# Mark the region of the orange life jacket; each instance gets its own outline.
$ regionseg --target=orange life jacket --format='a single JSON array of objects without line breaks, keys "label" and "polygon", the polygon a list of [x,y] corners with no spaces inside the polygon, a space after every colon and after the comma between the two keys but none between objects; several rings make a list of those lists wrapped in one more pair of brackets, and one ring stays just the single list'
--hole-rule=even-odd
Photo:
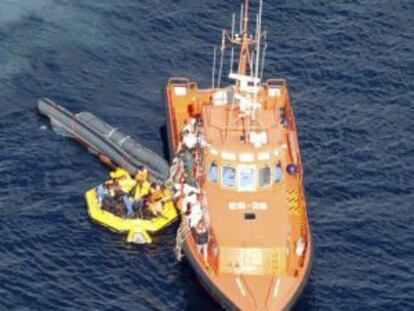
[{"label": "orange life jacket", "polygon": [[163,193],[161,189],[153,190],[151,188],[150,192],[151,196],[151,200],[152,202],[156,202],[162,200],[163,196]]},{"label": "orange life jacket", "polygon": [[149,179],[149,174],[147,170],[141,170],[143,171],[138,171],[135,177],[135,180],[138,181],[145,182],[143,181],[148,181]]}]

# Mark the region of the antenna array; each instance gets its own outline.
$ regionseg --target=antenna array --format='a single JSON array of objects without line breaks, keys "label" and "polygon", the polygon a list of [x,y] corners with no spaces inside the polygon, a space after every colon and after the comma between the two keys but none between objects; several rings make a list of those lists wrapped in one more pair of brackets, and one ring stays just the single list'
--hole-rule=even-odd
[{"label": "antenna array", "polygon": [[229,75],[233,75],[235,52],[235,46],[240,46],[240,56],[238,74],[247,74],[246,70],[248,67],[250,76],[256,80],[254,81],[261,81],[264,73],[264,67],[267,45],[267,35],[266,31],[262,31],[263,0],[259,0],[259,6],[258,13],[256,16],[256,24],[254,37],[248,34],[249,4],[249,0],[247,0],[241,6],[239,21],[239,32],[236,34],[236,15],[232,13],[231,30],[232,31],[224,30],[222,34],[222,39],[220,51],[220,57],[219,68],[216,80],[217,54],[217,48],[214,46],[214,55],[212,73],[212,88],[220,88],[222,77],[223,65],[225,52],[227,45],[231,46],[230,54]]}]

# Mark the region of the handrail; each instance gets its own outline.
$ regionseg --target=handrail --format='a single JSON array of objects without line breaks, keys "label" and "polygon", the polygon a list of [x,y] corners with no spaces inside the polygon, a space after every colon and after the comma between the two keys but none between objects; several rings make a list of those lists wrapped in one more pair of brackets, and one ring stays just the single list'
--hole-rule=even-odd
[{"label": "handrail", "polygon": [[194,81],[190,81],[188,78],[184,77],[173,77],[168,80],[168,85],[173,86],[184,86],[192,88],[197,86],[197,83]]},{"label": "handrail", "polygon": [[276,86],[280,86],[287,87],[287,83],[285,79],[275,78],[270,79],[266,80],[264,84],[271,87]]},{"label": "handrail", "polygon": [[176,85],[180,85],[184,84],[187,85],[191,82],[190,81],[188,78],[184,77],[173,77],[168,80],[168,84]]}]

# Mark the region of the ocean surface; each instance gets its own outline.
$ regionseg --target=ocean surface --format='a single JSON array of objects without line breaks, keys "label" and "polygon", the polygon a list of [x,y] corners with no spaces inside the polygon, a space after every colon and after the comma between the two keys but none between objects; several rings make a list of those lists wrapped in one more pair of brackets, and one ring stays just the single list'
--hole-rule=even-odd
[{"label": "ocean surface", "polygon": [[[209,87],[214,45],[220,45],[220,29],[230,26],[231,14],[239,11],[240,0],[139,0],[119,1],[99,0],[0,0],[0,310],[220,310],[197,282],[189,264],[176,262],[173,252],[176,226],[170,227],[149,246],[126,245],[123,238],[89,222],[83,195],[86,190],[98,184],[107,177],[108,169],[76,143],[54,132],[48,121],[36,114],[36,101],[42,97],[50,97],[74,112],[88,110],[121,129],[157,152],[163,153],[165,143],[160,128],[165,124],[163,91],[169,76],[184,76],[197,80],[202,86]],[[295,110],[304,165],[309,215],[316,247],[314,265],[308,285],[295,310],[414,310],[414,0],[271,0],[265,1],[264,26],[269,32],[265,77],[284,77],[288,81]]]}]

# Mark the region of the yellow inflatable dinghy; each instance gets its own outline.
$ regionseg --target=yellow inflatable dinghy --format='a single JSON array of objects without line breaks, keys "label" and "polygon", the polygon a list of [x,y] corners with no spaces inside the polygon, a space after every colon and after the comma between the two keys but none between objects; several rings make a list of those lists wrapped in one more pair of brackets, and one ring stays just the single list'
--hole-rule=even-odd
[{"label": "yellow inflatable dinghy", "polygon": [[113,214],[108,211],[102,209],[102,207],[97,198],[96,188],[90,189],[92,190],[87,191],[85,196],[88,208],[88,212],[91,219],[117,232],[123,233],[127,233],[127,242],[141,244],[149,243],[153,242],[149,233],[154,233],[161,230],[166,227],[177,219],[178,214],[174,206],[173,202],[166,203],[163,209],[161,216],[150,219],[130,218],[124,218]]}]

